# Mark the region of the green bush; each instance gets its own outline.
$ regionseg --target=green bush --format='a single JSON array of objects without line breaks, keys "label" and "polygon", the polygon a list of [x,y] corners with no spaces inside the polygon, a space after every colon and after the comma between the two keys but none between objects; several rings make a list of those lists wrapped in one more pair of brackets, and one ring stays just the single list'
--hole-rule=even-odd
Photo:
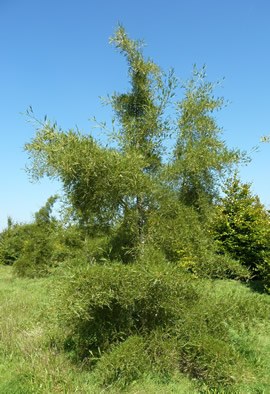
[{"label": "green bush", "polygon": [[24,244],[24,242],[28,235],[30,228],[29,224],[12,224],[5,229],[0,233],[0,264],[9,265],[13,265],[19,257],[22,251]]},{"label": "green bush", "polygon": [[153,375],[157,375],[161,381],[165,382],[168,381],[175,376],[179,371],[179,347],[177,338],[172,329],[165,329],[159,328],[152,331],[145,339],[145,346],[146,350],[151,362],[151,367]]},{"label": "green bush", "polygon": [[48,232],[47,232],[42,228],[34,224],[29,225],[29,230],[28,237],[24,239],[23,247],[19,256],[14,264],[14,270],[17,275],[23,277],[39,277],[47,275],[52,267],[52,261],[54,237]]},{"label": "green bush", "polygon": [[15,224],[2,231],[0,235],[0,263],[6,265],[14,265],[14,271],[18,276],[33,277],[48,275],[54,267],[69,259],[81,258],[89,262],[93,260],[100,261],[108,256],[110,246],[108,237],[102,236],[91,237],[87,236],[76,226],[64,227],[58,222],[51,223],[39,222],[35,222],[27,224]]},{"label": "green bush", "polygon": [[[255,321],[263,320],[270,309],[269,303],[263,296],[253,293],[243,287],[235,286],[234,282],[214,281],[207,279],[197,279],[177,266],[167,262],[155,263],[147,261],[128,265],[116,263],[100,265],[96,263],[89,265],[79,261],[63,272],[57,291],[58,315],[62,332],[66,333],[64,340],[66,349],[77,359],[96,369],[99,382],[106,386],[115,384],[120,388],[141,377],[144,369],[166,381],[183,373],[212,389],[218,390],[222,387],[232,387],[247,383],[246,374],[251,380],[255,373],[250,366],[249,355],[243,351],[243,344],[239,338],[245,337],[245,349],[252,348],[252,336],[248,344],[247,333]],[[138,345],[138,353],[130,354]]]},{"label": "green bush", "polygon": [[179,366],[181,371],[198,380],[205,382],[212,388],[216,388],[229,386],[235,383],[235,376],[239,370],[244,369],[241,364],[243,361],[237,351],[233,347],[226,343],[224,343],[224,338],[220,339],[213,337],[209,335],[198,337],[180,347],[180,361]]},{"label": "green bush", "polygon": [[260,274],[261,279],[262,277],[261,281],[264,287],[264,290],[270,294],[270,259],[268,258],[264,260],[257,266]]},{"label": "green bush", "polygon": [[247,281],[251,276],[250,271],[239,262],[233,259],[229,255],[223,254],[225,255],[214,253],[213,252],[207,256],[205,256],[205,260],[200,261],[199,259],[182,258],[179,263],[180,267],[196,276],[196,277],[216,279],[222,279],[226,278],[233,279],[243,280]]},{"label": "green bush", "polygon": [[34,222],[27,224],[15,224],[2,231],[0,238],[0,260],[2,264],[9,265],[13,265],[15,273],[20,276],[27,276],[29,277],[42,276],[48,273],[53,263],[53,256],[58,254],[57,235],[56,228],[49,225],[41,225]]},{"label": "green bush", "polygon": [[39,211],[35,213],[35,219],[32,223],[26,224],[13,224],[10,218],[8,221],[8,227],[0,235],[0,261],[4,264],[13,265],[15,273],[21,276],[30,276],[28,277],[42,276],[48,273],[53,263],[53,255],[56,249],[57,241],[57,236],[60,226],[56,220],[51,215],[53,205],[58,197],[54,196],[49,198],[45,205]]},{"label": "green bush", "polygon": [[95,375],[99,384],[106,387],[113,385],[115,387],[122,389],[147,375],[151,369],[150,359],[145,350],[145,344],[142,337],[134,335],[130,337],[118,345],[114,345],[109,352],[104,354],[98,362],[95,371]]},{"label": "green bush", "polygon": [[186,275],[177,268],[167,264],[148,265],[144,266],[138,264],[125,266],[117,263],[113,263],[106,265],[86,265],[77,263],[70,271],[66,270],[66,280],[60,282],[60,291],[62,302],[59,308],[59,316],[62,323],[69,334],[68,345],[81,357],[87,357],[91,354],[97,355],[109,349],[112,344],[120,342],[135,334],[145,335],[160,326],[173,325],[179,314],[184,312],[197,298],[194,280],[190,276]]},{"label": "green bush", "polygon": [[80,258],[87,262],[100,261],[108,256],[110,249],[109,241],[109,237],[102,234],[96,234],[95,236],[89,235],[79,227],[76,225],[72,225],[65,227],[58,225],[54,232],[54,239],[55,241],[53,254],[52,259],[57,262],[61,262],[67,260]]}]

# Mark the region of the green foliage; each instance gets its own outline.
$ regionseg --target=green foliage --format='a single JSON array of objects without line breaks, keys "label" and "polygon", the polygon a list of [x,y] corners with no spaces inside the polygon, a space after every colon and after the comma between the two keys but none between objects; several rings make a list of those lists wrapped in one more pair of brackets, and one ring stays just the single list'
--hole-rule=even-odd
[{"label": "green foliage", "polygon": [[7,228],[0,234],[0,263],[7,265],[13,265],[15,273],[20,276],[33,277],[45,276],[51,273],[55,267],[67,260],[79,258],[83,259],[88,262],[97,261],[108,258],[111,250],[111,242],[110,238],[102,233],[97,233],[94,237],[86,232],[77,225],[72,225],[64,226],[61,222],[56,220],[52,215],[52,207],[56,200],[55,196],[49,198],[45,205],[35,214],[35,219],[32,223],[26,224],[14,224],[11,222]]},{"label": "green foliage", "polygon": [[147,354],[150,359],[152,374],[158,376],[160,380],[164,382],[169,381],[177,376],[179,372],[179,344],[176,336],[174,335],[172,330],[166,330],[158,328],[152,331],[145,339],[145,345],[144,347]]},{"label": "green foliage", "polygon": [[214,233],[215,237],[218,242],[220,252],[227,252],[235,259],[240,261],[244,266],[248,267],[254,276],[265,281],[266,285],[269,279],[270,267],[270,221],[269,214],[260,202],[258,197],[253,195],[248,184],[241,184],[240,180],[236,176],[229,180],[224,191],[225,194],[217,208],[216,217],[214,223]]},{"label": "green foliage", "polygon": [[124,205],[123,199],[126,194],[134,195],[139,181],[143,182],[142,176],[137,180],[130,175],[140,167],[140,161],[132,155],[124,157],[119,153],[115,151],[99,147],[90,136],[83,136],[76,132],[70,131],[66,134],[51,127],[47,124],[44,129],[39,131],[35,139],[32,143],[27,145],[26,149],[33,155],[34,162],[33,167],[33,176],[38,177],[45,174],[57,177],[62,181],[66,194],[77,217],[85,223],[93,226],[97,225],[106,228],[111,220],[116,220],[118,213],[120,207]]},{"label": "green foliage", "polygon": [[[54,326],[53,296],[57,278],[25,279],[11,277],[11,267],[2,266],[0,270],[0,293],[1,297],[0,324],[1,339],[0,350],[0,368],[1,372],[0,391],[13,393],[22,390],[36,393],[63,392],[100,393],[106,385],[106,391],[116,394],[123,390],[128,393],[169,393],[173,392],[204,393],[249,393],[268,392],[270,387],[269,372],[269,296],[257,294],[246,287],[234,281],[224,281],[192,280],[196,297],[194,301],[186,299],[188,308],[179,310],[178,317],[166,326],[159,326],[149,332],[132,334],[125,339],[111,345],[106,352],[99,354],[93,374],[86,370],[87,363],[83,364],[84,368],[77,368],[62,351],[61,342],[68,333],[66,326]],[[94,377],[104,387],[97,387],[94,383]],[[66,277],[67,281],[72,280],[72,269]],[[77,285],[77,295],[81,293]],[[183,372],[187,378],[183,380]],[[161,297],[156,297],[158,303]],[[58,305],[58,298],[54,300]],[[87,294],[92,297],[89,290]]]},{"label": "green foliage", "polygon": [[201,262],[205,257],[210,255],[213,251],[208,234],[208,233],[201,222],[198,214],[192,207],[188,207],[184,204],[176,200],[175,196],[168,193],[159,200],[159,209],[152,212],[149,215],[147,241],[156,246],[162,250],[169,261],[178,262],[184,259],[189,259]]},{"label": "green foliage", "polygon": [[58,197],[56,194],[55,196],[53,196],[49,197],[45,204],[39,211],[35,213],[35,223],[40,227],[47,226],[52,227],[56,222],[55,218],[52,216],[52,212],[53,206],[55,203]]},{"label": "green foliage", "polygon": [[0,263],[6,265],[13,265],[20,255],[23,248],[25,238],[27,237],[27,233],[30,225],[26,225],[16,224],[10,223],[10,225],[0,233]]},{"label": "green foliage", "polygon": [[0,260],[2,264],[14,266],[14,271],[21,276],[37,276],[46,274],[52,264],[52,259],[55,249],[56,242],[54,233],[56,224],[53,220],[51,222],[45,212],[46,210],[44,206],[40,211],[36,213],[36,218],[35,222],[27,224],[13,224],[3,231],[0,236]]},{"label": "green foliage", "polygon": [[200,278],[223,279],[227,278],[241,280],[246,281],[250,279],[251,275],[249,270],[245,267],[238,261],[233,259],[228,255],[221,255],[216,253],[210,253],[200,260],[193,258],[182,258],[179,263],[179,267],[180,267],[186,271],[192,273],[195,277]]},{"label": "green foliage", "polygon": [[53,265],[52,257],[53,255],[55,244],[54,235],[47,229],[34,224],[29,225],[27,237],[24,242],[23,247],[19,256],[13,266],[16,274],[20,276],[35,277],[44,276],[48,274]]},{"label": "green foliage", "polygon": [[[27,394],[70,393],[79,392],[83,394],[91,393],[97,394],[101,391],[95,386],[92,378],[87,374],[72,364],[61,350],[53,342],[58,329],[54,324],[52,309],[52,290],[54,283],[54,276],[43,278],[33,279],[13,277],[12,267],[0,266],[0,297],[1,301],[0,316],[0,392],[7,394]],[[59,330],[58,336],[63,335]]]},{"label": "green foliage", "polygon": [[55,235],[57,231],[57,222],[51,215],[52,211],[52,207],[58,197],[54,196],[49,198],[44,207],[41,208],[35,215],[35,220],[33,223],[25,224],[13,224],[10,220],[7,227],[0,235],[0,260],[2,264],[13,265],[16,273],[21,276],[42,276],[48,273],[49,269],[53,264],[53,258],[56,248],[56,242]]},{"label": "green foliage", "polygon": [[70,225],[66,227],[59,225],[54,233],[55,244],[53,250],[53,254],[52,259],[57,262],[63,262],[79,258],[88,263],[95,261],[101,261],[109,257],[110,251],[111,250],[110,237],[101,233],[97,234],[94,236],[87,234],[84,229],[82,229],[77,225]]},{"label": "green foliage", "polygon": [[[0,266],[0,296],[1,300],[0,317],[0,331],[1,335],[0,348],[0,392],[7,394],[21,394],[30,393],[37,394],[60,393],[100,394],[104,389],[96,384],[97,377],[85,369],[74,365],[60,347],[56,347],[56,336],[63,337],[63,331],[54,325],[52,317],[52,291],[55,279],[53,276],[38,279],[14,278],[11,267],[5,266]],[[188,378],[181,377],[180,379],[161,384],[159,380],[154,377],[147,375],[136,384],[126,388],[126,392],[136,394],[154,394],[158,393],[162,394],[176,392],[194,393],[193,385]],[[107,388],[106,392],[113,394],[118,394],[121,390],[120,386]],[[106,375],[106,370],[101,373]],[[141,369],[138,364],[137,370]]]},{"label": "green foliage", "polygon": [[134,41],[129,38],[124,28],[120,25],[115,34],[111,39],[111,43],[125,56],[128,64],[131,87],[131,91],[123,94],[113,94],[111,101],[112,107],[115,112],[118,121],[120,125],[120,130],[116,136],[124,152],[135,151],[140,155],[144,157],[146,162],[144,170],[154,172],[161,163],[161,142],[164,137],[166,130],[165,124],[163,118],[164,111],[168,102],[173,96],[173,92],[176,82],[172,72],[170,75],[166,84],[162,77],[162,73],[160,69],[152,60],[144,59],[141,49],[142,43],[138,41]]},{"label": "green foliage", "polygon": [[172,176],[175,182],[175,186],[179,191],[179,198],[187,204],[199,208],[203,208],[205,204],[209,204],[217,194],[219,185],[222,178],[234,164],[238,163],[241,157],[240,152],[236,150],[230,150],[221,138],[221,130],[212,114],[219,110],[224,106],[224,102],[223,98],[215,98],[213,94],[214,84],[206,81],[205,67],[200,72],[194,67],[193,78],[184,85],[185,93],[184,99],[178,103],[178,110],[179,114],[178,125],[178,133],[177,142],[174,153],[174,160],[172,168]]},{"label": "green foliage", "polygon": [[[256,351],[252,343],[253,339],[249,340],[247,334],[256,320],[265,318],[266,312],[270,310],[270,306],[265,296],[256,295],[240,289],[231,283],[224,292],[222,282],[216,284],[207,280],[198,279],[186,274],[178,267],[165,262],[153,264],[144,262],[140,264],[131,265],[111,264],[86,266],[82,264],[65,271],[65,281],[61,280],[56,296],[62,300],[58,307],[60,322],[66,333],[65,346],[76,358],[83,359],[84,363],[96,368],[97,377],[102,385],[109,386],[115,384],[117,388],[123,387],[138,379],[142,379],[144,372],[158,376],[164,381],[172,379],[182,373],[186,374],[213,389],[230,388],[237,384],[247,384],[250,379],[254,379],[251,365],[254,361],[250,360],[250,352]],[[235,338],[245,338],[245,344]],[[247,352],[243,352],[243,345]]]},{"label": "green foliage", "polygon": [[[39,128],[34,139],[25,147],[32,160],[29,170],[35,180],[45,175],[58,178],[61,182],[68,201],[78,222],[94,235],[97,230],[112,235],[112,255],[126,262],[136,258],[141,247],[149,237],[148,230],[152,216],[162,218],[164,203],[160,205],[160,197],[169,193],[171,201],[168,209],[172,209],[172,215],[187,216],[183,205],[188,205],[204,213],[204,220],[208,214],[207,208],[216,194],[219,181],[240,158],[240,152],[228,149],[220,137],[221,131],[212,115],[215,110],[219,110],[223,104],[223,100],[213,98],[214,85],[205,81],[205,71],[199,72],[195,70],[193,79],[186,84],[184,100],[178,102],[176,113],[168,118],[168,108],[174,95],[177,82],[172,71],[166,76],[153,61],[144,58],[140,43],[129,38],[121,25],[110,41],[125,57],[128,65],[131,88],[127,93],[113,94],[109,101],[115,114],[116,126],[113,133],[113,138],[117,143],[113,148],[100,146],[90,135],[83,135],[72,130],[65,132],[48,122],[39,122]],[[168,151],[166,147],[177,122],[177,139],[172,160],[168,161]],[[174,255],[176,249],[191,249],[190,237],[197,238],[197,223],[188,237],[186,246],[183,241],[167,253]],[[184,221],[179,218],[178,230]],[[175,209],[179,198],[182,203]],[[199,248],[193,246],[193,252]],[[167,226],[173,228],[172,222]],[[29,115],[35,117],[30,110]]]},{"label": "green foliage", "polygon": [[141,265],[123,265],[116,263],[101,266],[96,264],[88,266],[78,264],[72,268],[70,273],[66,271],[66,281],[60,284],[60,291],[63,304],[59,311],[61,319],[68,331],[76,351],[81,357],[87,357],[92,354],[96,355],[107,350],[111,344],[121,342],[130,335],[139,333],[144,334],[158,327],[173,323],[175,317],[188,306],[189,302],[196,302],[196,292],[191,279],[178,269],[168,264],[154,264],[141,269]]},{"label": "green foliage", "polygon": [[103,148],[97,144],[91,136],[83,136],[78,132],[69,131],[65,133],[57,129],[56,125],[45,122],[32,142],[25,147],[32,159],[32,165],[30,170],[34,178],[38,178],[44,175],[60,178],[65,192],[77,218],[93,230],[104,230],[116,223],[120,226],[127,224],[134,229],[134,239],[138,244],[142,239],[146,212],[149,206],[152,184],[150,173],[154,172],[161,162],[161,141],[165,128],[162,118],[165,107],[172,94],[173,86],[173,76],[169,76],[167,84],[162,80],[160,70],[152,61],[144,59],[138,42],[130,40],[123,28],[119,27],[111,41],[125,56],[128,62],[131,85],[131,92],[126,94],[114,94],[110,101],[119,124],[119,131],[113,134],[118,143],[118,149]]},{"label": "green foliage", "polygon": [[[245,382],[252,380],[252,369],[249,364],[249,357],[243,353],[242,343],[234,341],[236,336],[248,339],[244,346],[246,350],[251,349],[255,350],[252,337],[246,335],[252,326],[252,319],[264,318],[265,311],[269,309],[269,305],[260,297],[255,296],[250,298],[246,292],[241,292],[234,285],[216,284],[205,281],[198,284],[200,297],[198,301],[188,313],[180,318],[172,333],[172,337],[177,338],[180,366],[181,371],[198,380],[206,383],[209,388],[215,389],[219,392],[234,392],[233,386]],[[227,288],[224,294],[225,285]]]},{"label": "green foliage", "polygon": [[142,337],[133,335],[120,344],[111,348],[110,352],[104,354],[102,358],[98,362],[95,371],[96,378],[100,385],[107,387],[113,386],[122,389],[137,381],[142,379],[151,369],[150,360],[145,350],[145,344]]},{"label": "green foliage", "polygon": [[163,253],[167,260],[178,264],[178,266],[188,272],[192,273],[197,277],[246,279],[250,276],[248,270],[237,261],[226,255],[217,254],[217,248],[211,237],[211,233],[208,221],[204,224],[201,219],[201,215],[194,209],[177,200],[167,192],[159,201],[159,209],[150,213],[148,221],[147,230],[146,245],[154,245],[154,250],[158,249]]}]

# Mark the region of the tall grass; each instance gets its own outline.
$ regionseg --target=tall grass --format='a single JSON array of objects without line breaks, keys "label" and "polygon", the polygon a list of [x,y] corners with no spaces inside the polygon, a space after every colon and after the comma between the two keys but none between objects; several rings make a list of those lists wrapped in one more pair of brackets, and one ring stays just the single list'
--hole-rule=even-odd
[{"label": "tall grass", "polygon": [[5,394],[52,393],[66,393],[87,392],[88,379],[73,366],[64,355],[50,345],[52,326],[50,320],[50,288],[53,278],[35,280],[14,278],[11,273],[11,267],[0,267],[0,339],[0,392]]}]

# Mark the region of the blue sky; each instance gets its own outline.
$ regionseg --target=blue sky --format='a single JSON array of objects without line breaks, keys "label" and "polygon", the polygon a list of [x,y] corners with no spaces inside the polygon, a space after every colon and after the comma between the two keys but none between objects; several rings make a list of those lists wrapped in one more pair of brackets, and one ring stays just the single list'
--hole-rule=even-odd
[{"label": "blue sky", "polygon": [[49,196],[60,190],[60,185],[44,179],[38,184],[31,184],[24,169],[28,158],[22,147],[34,136],[35,129],[22,114],[30,104],[39,118],[46,115],[65,129],[76,127],[88,133],[91,129],[89,118],[95,116],[102,121],[108,119],[111,112],[100,104],[99,96],[104,96],[115,91],[123,91],[128,88],[127,71],[124,59],[107,42],[119,22],[123,23],[131,37],[144,39],[147,44],[145,52],[165,70],[174,67],[177,75],[182,79],[189,78],[195,62],[199,67],[206,63],[208,79],[214,81],[225,78],[222,89],[218,92],[229,101],[228,107],[218,114],[218,123],[224,130],[223,137],[230,147],[238,147],[249,152],[258,144],[260,150],[252,155],[252,163],[241,170],[243,180],[253,182],[253,189],[269,209],[270,203],[270,145],[260,143],[260,136],[270,133],[270,113],[269,109],[270,83],[270,22],[270,2],[266,0],[159,0],[115,1],[65,0],[0,0],[0,47],[1,51],[0,74],[0,186],[0,229],[5,226],[8,214],[18,221],[29,221],[36,210],[43,205]]}]

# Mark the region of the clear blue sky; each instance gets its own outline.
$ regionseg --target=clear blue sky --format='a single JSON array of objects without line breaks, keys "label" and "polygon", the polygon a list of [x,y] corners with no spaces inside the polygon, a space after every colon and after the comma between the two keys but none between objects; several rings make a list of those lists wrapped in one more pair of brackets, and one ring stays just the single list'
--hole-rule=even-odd
[{"label": "clear blue sky", "polygon": [[146,54],[150,56],[165,70],[173,65],[179,78],[185,79],[190,76],[193,64],[206,65],[209,80],[214,81],[225,77],[221,94],[231,103],[218,117],[219,123],[224,129],[224,138],[229,145],[249,151],[256,145],[260,145],[260,151],[252,156],[253,162],[241,171],[243,180],[253,182],[253,189],[269,209],[270,199],[270,144],[260,144],[260,136],[270,133],[270,49],[270,2],[266,0],[139,0],[135,1],[121,0],[98,0],[0,0],[0,46],[1,50],[0,73],[0,186],[0,227],[4,227],[8,215],[19,221],[29,221],[36,210],[43,205],[48,197],[60,188],[46,179],[38,184],[31,184],[24,170],[28,158],[23,149],[24,144],[33,137],[35,131],[22,114],[30,104],[38,117],[42,117],[46,114],[65,129],[77,126],[83,131],[89,132],[92,124],[87,120],[95,115],[99,119],[108,119],[109,111],[101,105],[98,97],[114,91],[124,91],[127,87],[127,72],[124,61],[107,42],[119,22],[123,23],[132,38],[143,38],[147,43]]}]

